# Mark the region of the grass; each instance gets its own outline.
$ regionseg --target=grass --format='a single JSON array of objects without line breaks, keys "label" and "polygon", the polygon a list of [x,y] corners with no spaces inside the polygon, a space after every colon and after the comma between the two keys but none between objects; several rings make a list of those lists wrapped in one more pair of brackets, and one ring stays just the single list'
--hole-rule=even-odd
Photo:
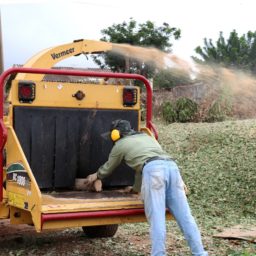
[{"label": "grass", "polygon": [[203,211],[202,220],[209,216],[225,219],[229,222],[245,219],[250,222],[256,219],[256,190],[255,186],[256,182],[255,168],[256,164],[256,120],[245,120],[243,121],[233,121],[218,123],[174,124],[166,126],[159,123],[160,142],[166,151],[172,155],[176,160],[181,170],[184,179],[190,190],[189,198],[192,206],[198,214]]}]

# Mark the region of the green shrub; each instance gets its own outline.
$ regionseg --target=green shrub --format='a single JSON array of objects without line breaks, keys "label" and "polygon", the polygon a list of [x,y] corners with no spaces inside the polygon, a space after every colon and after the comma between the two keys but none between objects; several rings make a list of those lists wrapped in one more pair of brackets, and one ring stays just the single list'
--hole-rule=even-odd
[{"label": "green shrub", "polygon": [[212,103],[206,114],[206,116],[204,120],[202,121],[211,122],[218,122],[225,121],[229,115],[230,117],[232,113],[232,94],[231,96],[229,87],[223,85],[220,90],[219,95]]},{"label": "green shrub", "polygon": [[176,109],[178,116],[178,121],[181,122],[189,122],[193,120],[195,116],[198,111],[198,107],[197,103],[192,100],[188,98],[180,98],[176,101],[175,106],[176,104]]},{"label": "green shrub", "polygon": [[188,122],[193,121],[194,118],[198,111],[198,107],[197,103],[196,103],[190,99],[186,98],[180,98],[175,102],[174,103],[168,102],[164,102],[162,106],[162,112],[163,118],[167,123],[180,122]]},{"label": "green shrub", "polygon": [[209,122],[220,122],[226,120],[227,118],[231,113],[231,103],[226,99],[222,97],[221,97],[212,103],[212,104],[207,113],[206,117],[204,121]]},{"label": "green shrub", "polygon": [[162,112],[163,118],[167,123],[171,123],[176,122],[177,118],[177,114],[174,106],[171,102],[164,102],[162,105]]}]

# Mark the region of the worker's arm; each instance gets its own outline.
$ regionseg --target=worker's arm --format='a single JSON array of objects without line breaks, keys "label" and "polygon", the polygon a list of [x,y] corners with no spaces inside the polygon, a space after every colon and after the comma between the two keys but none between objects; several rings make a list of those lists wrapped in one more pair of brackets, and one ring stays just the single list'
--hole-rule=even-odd
[{"label": "worker's arm", "polygon": [[121,152],[120,148],[118,147],[118,143],[116,143],[112,149],[109,155],[108,161],[98,169],[98,171],[88,176],[87,177],[84,183],[85,184],[88,186],[94,182],[98,179],[102,180],[103,179],[111,174],[114,170],[121,162],[123,159],[123,155]]},{"label": "worker's arm", "polygon": [[112,174],[112,173],[120,164],[124,157],[118,146],[118,143],[116,143],[114,147],[112,149],[109,155],[108,161],[99,168],[97,172],[97,178],[99,179],[103,179],[108,176]]}]

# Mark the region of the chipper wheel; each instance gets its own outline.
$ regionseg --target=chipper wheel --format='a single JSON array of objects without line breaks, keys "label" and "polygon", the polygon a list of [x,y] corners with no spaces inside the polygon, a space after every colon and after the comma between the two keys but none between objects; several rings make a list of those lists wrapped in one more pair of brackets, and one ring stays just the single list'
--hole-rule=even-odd
[{"label": "chipper wheel", "polygon": [[88,237],[93,238],[111,237],[113,237],[117,231],[118,227],[118,225],[117,224],[113,224],[111,225],[93,226],[83,226],[82,228],[84,232]]}]

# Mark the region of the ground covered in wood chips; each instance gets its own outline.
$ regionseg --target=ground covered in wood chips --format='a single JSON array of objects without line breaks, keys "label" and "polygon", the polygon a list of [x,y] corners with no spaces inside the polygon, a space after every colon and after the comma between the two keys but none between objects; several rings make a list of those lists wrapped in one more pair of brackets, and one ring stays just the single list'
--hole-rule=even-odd
[{"label": "ground covered in wood chips", "polygon": [[[246,227],[256,226],[256,134],[256,120],[241,120],[209,124],[205,123],[173,124],[167,125],[155,120],[159,133],[159,141],[163,146],[176,160],[181,169],[182,175],[190,191],[188,196],[192,210],[202,232],[203,241],[210,255],[219,256],[256,256],[256,244],[248,241],[231,239],[214,238],[214,235],[228,227],[239,225]],[[35,232],[33,227],[24,225],[18,226],[12,226],[5,220],[0,222],[0,255],[55,255],[120,256],[139,256],[150,255],[150,243],[147,223],[131,224],[120,225],[116,235],[112,238],[89,239],[80,228],[69,229],[57,231],[45,232],[39,234]],[[168,237],[166,246],[169,256],[176,255],[183,256],[190,255],[189,250],[175,222],[171,221],[167,223]]]}]

